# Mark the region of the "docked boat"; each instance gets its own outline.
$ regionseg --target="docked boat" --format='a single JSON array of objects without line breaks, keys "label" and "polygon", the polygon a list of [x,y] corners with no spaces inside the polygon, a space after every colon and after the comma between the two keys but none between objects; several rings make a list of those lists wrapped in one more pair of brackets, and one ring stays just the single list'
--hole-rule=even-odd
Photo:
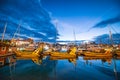
[{"label": "docked boat", "polygon": [[30,58],[36,57],[40,57],[41,51],[42,53],[42,48],[40,47],[38,48],[34,51],[33,52],[23,51],[19,51],[15,50],[14,52],[18,58],[19,57]]},{"label": "docked boat", "polygon": [[0,55],[5,54],[7,53],[9,49],[9,45],[3,42],[0,42]]},{"label": "docked boat", "polygon": [[120,50],[115,50],[113,53],[114,56],[119,56],[120,58]]},{"label": "docked boat", "polygon": [[3,42],[0,42],[0,57],[9,56],[14,54],[15,53],[10,53],[8,52],[9,50],[10,45]]},{"label": "docked boat", "polygon": [[72,58],[76,58],[77,56],[76,55],[72,55],[68,53],[56,52],[52,52],[52,54],[50,54],[50,56],[56,58],[56,57],[60,59]]},{"label": "docked boat", "polygon": [[112,57],[113,56],[111,52],[112,51],[107,50],[109,51],[107,51],[104,53],[100,53],[88,52],[87,52],[82,55],[89,57]]},{"label": "docked boat", "polygon": [[50,52],[50,56],[52,57],[63,58],[76,58],[77,57],[76,52],[77,48],[76,50],[76,47],[72,47],[74,48],[71,48],[70,52]]},{"label": "docked boat", "polygon": [[4,27],[4,28],[1,41],[0,42],[0,58],[2,55],[2,57],[11,55],[13,53],[8,53],[10,45],[4,42],[4,37],[7,25],[7,22]]}]

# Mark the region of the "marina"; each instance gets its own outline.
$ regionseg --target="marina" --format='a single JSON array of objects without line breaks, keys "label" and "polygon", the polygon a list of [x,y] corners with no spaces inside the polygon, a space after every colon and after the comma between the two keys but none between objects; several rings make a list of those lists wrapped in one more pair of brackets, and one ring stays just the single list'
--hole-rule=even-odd
[{"label": "marina", "polygon": [[0,80],[120,80],[120,23],[120,0],[28,0],[0,0]]},{"label": "marina", "polygon": [[[71,80],[78,80],[82,79],[86,80],[93,79],[102,80],[100,79],[109,80],[119,80],[120,72],[119,74],[120,60],[120,56],[118,55],[112,55],[113,53],[107,50],[106,52],[102,53],[96,53],[93,51],[81,51],[81,55],[80,55],[77,47],[73,45],[70,46],[66,52],[62,52],[56,48],[58,45],[50,48],[48,47],[49,48],[43,47],[47,44],[45,43],[39,43],[37,48],[33,51],[26,51],[22,49],[23,50],[17,50],[17,46],[16,49],[12,49],[12,47],[9,48],[13,50],[9,56],[9,53],[5,53],[8,55],[4,56],[0,55],[0,74],[3,73],[0,76],[1,79],[6,80],[22,80],[20,79],[25,80],[27,79],[32,80],[44,79],[45,80],[66,80],[64,79]],[[59,47],[63,47],[64,46],[60,46],[59,44]],[[93,78],[93,75],[97,75],[95,76]],[[51,45],[53,44],[48,44]],[[66,75],[68,76],[63,76]],[[81,74],[81,78],[80,76]],[[20,76],[22,77],[19,77]]]}]

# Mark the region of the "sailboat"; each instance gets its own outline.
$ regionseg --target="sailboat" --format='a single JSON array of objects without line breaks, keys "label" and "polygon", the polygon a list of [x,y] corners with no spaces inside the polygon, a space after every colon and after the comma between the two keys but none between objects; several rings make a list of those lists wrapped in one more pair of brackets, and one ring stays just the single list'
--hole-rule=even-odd
[{"label": "sailboat", "polygon": [[4,27],[4,32],[3,30],[2,38],[0,44],[0,57],[3,56],[8,56],[12,54],[10,53],[8,53],[9,48],[10,44],[5,43],[4,40],[4,36],[6,31],[7,23],[6,23]]},{"label": "sailboat", "polygon": [[112,48],[112,52],[111,52],[113,56],[120,56],[120,50],[117,50],[115,46],[114,47],[114,43],[112,33],[110,27],[109,28],[109,35],[110,41]]},{"label": "sailboat", "polygon": [[[33,43],[33,40],[32,39],[24,40],[20,40],[18,35],[18,40],[14,40],[15,35],[18,33],[20,36],[20,28],[21,24],[19,24],[17,29],[16,32],[15,32],[11,42],[13,43],[11,44],[15,44],[16,46],[16,50],[15,48],[13,51],[16,55],[18,57],[31,58],[35,57],[39,57],[41,52],[42,52],[43,48],[43,44],[40,44],[40,45],[37,49],[33,51],[30,51],[26,50],[28,51],[24,50],[25,46],[24,47],[21,45],[25,45],[26,40],[28,42],[30,43],[27,43],[27,45],[30,44],[32,40]],[[17,43],[19,45],[16,45]],[[22,43],[24,44],[19,44]],[[12,41],[13,41],[14,42],[12,42]],[[27,47],[28,47],[29,46],[27,46]]]}]

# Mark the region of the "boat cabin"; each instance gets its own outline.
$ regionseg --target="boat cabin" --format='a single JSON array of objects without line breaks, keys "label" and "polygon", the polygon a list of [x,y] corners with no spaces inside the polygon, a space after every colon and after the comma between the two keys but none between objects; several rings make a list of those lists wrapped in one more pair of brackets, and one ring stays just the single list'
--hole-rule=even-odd
[{"label": "boat cabin", "polygon": [[9,45],[2,42],[0,42],[0,55],[5,54],[8,52],[9,46]]}]

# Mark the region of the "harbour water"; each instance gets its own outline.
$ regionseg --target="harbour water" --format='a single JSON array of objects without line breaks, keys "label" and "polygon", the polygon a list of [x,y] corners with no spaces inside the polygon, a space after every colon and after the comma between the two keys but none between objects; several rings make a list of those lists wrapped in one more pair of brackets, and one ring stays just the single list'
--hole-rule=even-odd
[{"label": "harbour water", "polygon": [[[10,59],[9,56],[6,61],[10,63],[7,63],[3,66],[0,67],[0,80],[120,80],[120,60],[118,59],[99,59],[93,59],[81,57],[79,57],[76,59],[70,60],[66,59],[62,60],[63,59],[57,60],[50,60],[50,57],[47,57],[41,60],[41,59],[36,60],[38,61],[33,61],[33,59],[23,59],[19,58],[19,59],[12,57],[14,59]],[[9,61],[12,60],[12,62]]]}]

